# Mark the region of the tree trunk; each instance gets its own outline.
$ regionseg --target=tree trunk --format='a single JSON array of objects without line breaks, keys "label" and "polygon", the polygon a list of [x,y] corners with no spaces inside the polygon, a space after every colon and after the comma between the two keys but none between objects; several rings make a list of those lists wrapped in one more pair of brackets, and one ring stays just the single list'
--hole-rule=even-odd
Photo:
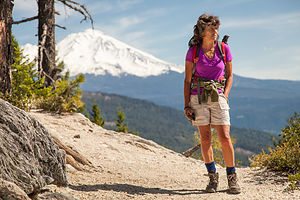
[{"label": "tree trunk", "polygon": [[38,42],[39,46],[38,55],[38,67],[41,77],[45,76],[45,86],[55,85],[53,77],[55,76],[54,70],[55,68],[55,15],[54,0],[38,0]]},{"label": "tree trunk", "polygon": [[13,61],[13,54],[11,32],[12,20],[13,0],[1,0],[0,5],[0,92],[1,92],[5,95],[10,94],[12,89],[11,70],[11,65]]}]

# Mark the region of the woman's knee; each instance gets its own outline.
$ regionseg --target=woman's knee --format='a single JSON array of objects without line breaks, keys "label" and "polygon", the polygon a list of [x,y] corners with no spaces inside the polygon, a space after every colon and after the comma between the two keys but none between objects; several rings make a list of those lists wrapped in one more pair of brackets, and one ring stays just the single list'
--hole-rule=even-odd
[{"label": "woman's knee", "polygon": [[206,132],[208,133],[200,133],[200,139],[202,144],[211,144],[211,136],[210,132]]},{"label": "woman's knee", "polygon": [[226,144],[231,143],[231,138],[229,134],[229,133],[224,132],[222,133],[221,133],[218,135],[220,143],[222,144]]},{"label": "woman's knee", "polygon": [[216,129],[218,134],[219,142],[220,140],[221,144],[226,143],[231,143],[230,133],[228,132],[230,132],[230,128],[226,126],[217,126]]},{"label": "woman's knee", "polygon": [[211,129],[210,125],[205,125],[207,126],[200,126],[198,127],[201,143],[201,144],[206,145],[210,145],[211,143]]}]

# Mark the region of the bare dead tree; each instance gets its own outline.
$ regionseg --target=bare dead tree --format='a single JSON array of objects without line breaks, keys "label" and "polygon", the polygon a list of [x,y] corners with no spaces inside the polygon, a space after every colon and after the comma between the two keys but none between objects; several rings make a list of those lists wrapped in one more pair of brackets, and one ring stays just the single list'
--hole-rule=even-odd
[{"label": "bare dead tree", "polygon": [[55,67],[55,15],[54,0],[38,0],[38,69],[40,73],[40,77],[45,77],[45,86],[55,85],[53,77],[53,70]]},{"label": "bare dead tree", "polygon": [[[57,12],[55,12],[55,0],[37,0],[38,6],[38,16],[32,17],[18,21],[14,21],[13,24],[18,24],[38,19],[38,62],[38,66],[40,77],[45,77],[45,86],[51,86],[49,85],[55,86],[55,81],[60,76],[58,75],[61,69],[55,66],[55,26],[63,29],[67,28],[55,24],[55,14],[60,14]],[[62,3],[66,6],[80,13],[84,16],[83,20],[81,21],[89,19],[93,28],[93,19],[88,11],[85,6],[75,1],[69,0],[56,0]]]},{"label": "bare dead tree", "polygon": [[[55,66],[55,13],[54,0],[38,0],[39,14],[38,12],[39,25],[39,29],[38,33],[39,39],[38,65],[39,66],[40,76],[45,76],[45,86],[51,86],[49,85],[55,86],[55,81],[58,77],[59,72],[61,72],[61,69]],[[82,5],[77,2],[70,0],[57,0],[62,3],[68,7],[80,13],[84,16],[84,20],[89,19],[93,27],[93,20],[91,16],[84,5]]]},{"label": "bare dead tree", "polygon": [[13,0],[1,0],[0,5],[0,92],[1,92],[5,95],[10,94],[12,89],[11,77],[11,65],[13,61],[13,52],[11,32],[12,20],[12,12],[14,4],[13,5]]}]

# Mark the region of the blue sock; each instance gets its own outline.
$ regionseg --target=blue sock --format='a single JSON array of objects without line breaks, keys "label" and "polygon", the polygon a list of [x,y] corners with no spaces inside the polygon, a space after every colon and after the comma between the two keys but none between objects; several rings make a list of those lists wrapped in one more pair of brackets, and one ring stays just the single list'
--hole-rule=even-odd
[{"label": "blue sock", "polygon": [[210,163],[205,163],[205,165],[207,169],[208,173],[216,173],[215,162],[214,161]]},{"label": "blue sock", "polygon": [[226,167],[226,169],[227,175],[235,173],[236,169],[235,171],[235,166],[231,167]]}]

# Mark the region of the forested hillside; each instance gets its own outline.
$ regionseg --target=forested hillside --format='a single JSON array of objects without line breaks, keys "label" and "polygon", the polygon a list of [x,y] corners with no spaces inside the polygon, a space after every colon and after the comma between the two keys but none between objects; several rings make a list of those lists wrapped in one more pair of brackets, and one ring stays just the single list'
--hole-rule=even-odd
[{"label": "forested hillside", "polygon": [[[269,132],[275,135],[284,127],[289,116],[294,112],[300,112],[300,81],[274,80],[264,80],[242,77],[234,74],[233,86],[229,96],[230,106],[234,109],[231,109],[231,121],[233,126],[241,128],[249,128]],[[140,77],[129,75],[125,75],[117,77],[111,75],[99,76],[84,73],[86,80],[82,85],[82,91],[113,93],[150,101],[160,105],[164,105],[181,110],[183,107],[183,87],[184,73],[171,72],[158,76]]]},{"label": "forested hillside", "polygon": [[[194,145],[194,133],[197,129],[193,127],[189,121],[184,116],[184,112],[171,108],[157,105],[149,101],[136,99],[114,94],[88,92],[84,92],[82,99],[86,104],[86,109],[90,111],[93,103],[96,101],[101,111],[101,115],[106,119],[106,123],[105,127],[109,129],[114,129],[113,125],[117,117],[116,111],[119,105],[125,114],[128,125],[128,130],[133,130],[139,133],[141,137],[152,140],[178,152],[183,152]],[[271,134],[265,132],[233,127],[231,127],[231,135],[236,138],[235,148],[237,149],[237,159],[242,160],[244,164],[248,164],[247,157],[251,154],[260,152],[262,148],[266,150],[270,146],[272,146]]]}]

